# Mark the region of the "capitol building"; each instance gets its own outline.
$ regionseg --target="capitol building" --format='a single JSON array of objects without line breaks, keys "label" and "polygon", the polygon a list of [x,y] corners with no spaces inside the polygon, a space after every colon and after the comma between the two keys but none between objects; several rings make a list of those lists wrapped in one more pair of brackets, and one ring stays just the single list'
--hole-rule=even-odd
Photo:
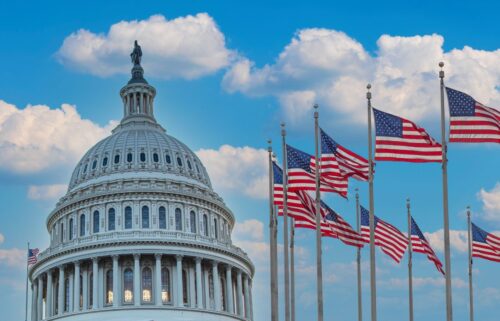
[{"label": "capitol building", "polygon": [[145,80],[141,63],[142,51],[136,43],[132,58],[132,77],[120,91],[123,104],[123,118],[110,136],[99,142],[86,153],[76,166],[70,180],[68,190],[47,218],[46,226],[50,236],[50,246],[39,254],[38,261],[28,272],[31,283],[31,320],[91,321],[198,321],[253,320],[252,299],[252,281],[254,266],[245,252],[232,244],[231,233],[235,223],[234,215],[221,198],[213,189],[206,169],[192,150],[180,141],[169,135],[154,117],[156,89]]}]

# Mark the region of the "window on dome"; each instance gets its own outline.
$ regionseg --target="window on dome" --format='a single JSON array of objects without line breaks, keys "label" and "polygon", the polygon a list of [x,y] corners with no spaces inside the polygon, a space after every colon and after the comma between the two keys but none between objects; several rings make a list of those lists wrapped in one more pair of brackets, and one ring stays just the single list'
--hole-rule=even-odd
[{"label": "window on dome", "polygon": [[132,303],[133,301],[133,272],[131,268],[126,268],[123,273],[123,299],[124,303]]},{"label": "window on dome", "polygon": [[108,304],[112,304],[113,302],[113,271],[114,270],[110,269],[106,271],[106,276],[105,287],[106,285],[105,294],[105,303]]},{"label": "window on dome", "polygon": [[92,168],[93,170],[96,169],[97,164],[97,160],[94,160],[92,164]]},{"label": "window on dome", "polygon": [[182,161],[180,157],[177,157],[177,162],[178,166],[182,167],[183,166]]},{"label": "window on dome", "polygon": [[152,271],[150,267],[144,267],[142,271],[142,301],[146,303],[148,303],[152,302]]},{"label": "window on dome", "polygon": [[108,157],[104,157],[102,162],[102,166],[105,167],[107,166],[108,162]]},{"label": "window on dome", "polygon": [[80,218],[80,236],[85,236],[85,215],[81,215]]},{"label": "window on dome", "polygon": [[209,232],[208,217],[205,213],[203,216],[203,217],[204,234],[208,237],[209,236]]},{"label": "window on dome", "polygon": [[132,162],[133,158],[133,157],[132,153],[128,153],[127,156],[127,162],[130,163]]},{"label": "window on dome", "polygon": [[170,291],[170,272],[168,268],[164,267],[161,270],[161,289],[162,303],[166,303],[170,302],[171,298]]},{"label": "window on dome", "polygon": [[114,163],[117,164],[120,162],[120,155],[118,154],[117,153],[114,157]]},{"label": "window on dome", "polygon": [[69,223],[69,232],[68,239],[71,241],[73,237],[73,218],[70,218]]},{"label": "window on dome", "polygon": [[125,220],[124,218],[125,224],[124,223],[125,229],[131,229],[132,227],[132,210],[130,206],[127,206],[125,209]]},{"label": "window on dome", "polygon": [[214,238],[217,239],[218,239],[218,222],[217,218],[214,218]]},{"label": "window on dome", "polygon": [[114,208],[110,208],[108,211],[108,230],[111,231],[115,230],[115,210]]},{"label": "window on dome", "polygon": [[93,233],[98,233],[99,231],[99,211],[94,211],[93,216]]},{"label": "window on dome", "polygon": [[190,225],[191,233],[196,233],[196,213],[193,211],[191,211],[190,214]]},{"label": "window on dome", "polygon": [[176,230],[178,231],[182,231],[182,213],[180,208],[176,208],[175,213],[175,220]]},{"label": "window on dome", "polygon": [[166,154],[165,157],[167,164],[171,164],[171,158],[169,154]]},{"label": "window on dome", "polygon": [[149,228],[150,224],[149,223],[149,207],[145,206],[143,206],[142,209],[142,228]]},{"label": "window on dome", "polygon": [[69,286],[69,278],[65,278],[64,283],[64,311],[67,312],[69,311],[70,295]]},{"label": "window on dome", "polygon": [[159,228],[162,229],[166,229],[166,211],[165,207],[161,206],[160,208],[159,206]]},{"label": "window on dome", "polygon": [[93,303],[93,274],[91,271],[88,278],[88,284],[89,302],[89,306],[92,307]]},{"label": "window on dome", "polygon": [[87,172],[88,164],[85,164],[83,172],[85,174]]},{"label": "window on dome", "polygon": [[62,221],[59,226],[59,234],[60,242],[63,242],[64,240],[64,229]]},{"label": "window on dome", "polygon": [[183,269],[182,274],[182,278],[183,296],[183,304],[186,305],[190,302],[188,302],[189,295],[188,290],[188,284],[187,271]]},{"label": "window on dome", "polygon": [[196,170],[199,175],[200,171],[200,170],[198,165],[195,161],[195,164]]},{"label": "window on dome", "polygon": [[159,161],[159,157],[157,153],[154,153],[153,156],[153,161],[156,163],[160,162]]},{"label": "window on dome", "polygon": [[140,153],[140,160],[141,162],[145,162],[146,160],[146,154],[144,153]]},{"label": "window on dome", "polygon": [[192,170],[192,166],[190,161],[188,160],[187,159],[187,163],[189,170]]}]

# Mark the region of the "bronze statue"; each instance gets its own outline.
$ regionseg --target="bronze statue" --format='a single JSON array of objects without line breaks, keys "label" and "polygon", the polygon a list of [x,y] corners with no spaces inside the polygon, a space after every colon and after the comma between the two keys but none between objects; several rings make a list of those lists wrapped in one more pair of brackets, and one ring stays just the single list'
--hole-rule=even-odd
[{"label": "bronze statue", "polygon": [[132,63],[135,65],[140,65],[142,56],[142,52],[140,44],[139,46],[137,40],[135,40],[134,44],[134,48],[132,53],[130,54]]}]

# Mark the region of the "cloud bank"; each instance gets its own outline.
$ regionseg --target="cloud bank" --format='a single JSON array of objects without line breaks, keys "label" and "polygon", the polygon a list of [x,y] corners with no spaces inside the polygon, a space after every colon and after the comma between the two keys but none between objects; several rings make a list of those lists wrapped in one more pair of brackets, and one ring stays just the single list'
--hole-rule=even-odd
[{"label": "cloud bank", "polygon": [[482,201],[484,214],[483,216],[485,220],[500,222],[500,182],[497,182],[495,186],[490,190],[481,189],[478,193],[478,198]]}]

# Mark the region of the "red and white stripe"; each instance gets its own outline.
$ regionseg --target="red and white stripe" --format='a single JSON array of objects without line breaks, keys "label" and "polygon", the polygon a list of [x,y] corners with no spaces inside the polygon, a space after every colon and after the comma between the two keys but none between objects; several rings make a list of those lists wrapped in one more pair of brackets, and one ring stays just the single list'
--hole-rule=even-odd
[{"label": "red and white stripe", "polygon": [[325,235],[340,239],[344,243],[348,245],[359,247],[364,247],[364,240],[362,236],[357,232],[339,215],[337,215],[338,222],[333,221],[326,219],[326,221],[330,226],[332,233],[331,235]]},{"label": "red and white stripe", "polygon": [[442,273],[444,275],[445,273],[443,269],[443,265],[441,261],[440,261],[428,242],[426,241],[428,240],[423,240],[419,237],[416,235],[412,235],[411,238],[412,251],[418,253],[426,254],[429,260],[433,262],[435,265],[438,271]]},{"label": "red and white stripe", "polygon": [[500,262],[500,238],[491,233],[489,233],[486,238],[486,243],[475,241],[473,241],[472,248],[472,256],[496,262]]},{"label": "red and white stripe", "polygon": [[[375,245],[380,247],[384,253],[388,255],[399,264],[405,252],[408,245],[408,240],[406,236],[400,232],[397,228],[390,224],[378,219],[378,222],[375,227]],[[362,225],[361,230],[361,234],[365,242],[368,243],[370,242],[370,230],[369,226]]]},{"label": "red and white stripe", "polygon": [[450,133],[449,138],[450,142],[457,142],[476,143],[485,142],[500,143],[500,111],[493,108],[487,107],[477,102],[475,104],[475,112],[474,116],[450,116]]},{"label": "red and white stripe", "polygon": [[[336,159],[335,156],[326,158],[325,159],[322,155],[320,165],[320,183],[331,189],[336,193],[344,197],[347,197],[348,181],[348,177],[343,175],[340,169],[339,164]],[[310,167],[314,176],[316,172],[316,166],[315,157],[311,157]],[[323,191],[323,187],[321,190]]]}]

